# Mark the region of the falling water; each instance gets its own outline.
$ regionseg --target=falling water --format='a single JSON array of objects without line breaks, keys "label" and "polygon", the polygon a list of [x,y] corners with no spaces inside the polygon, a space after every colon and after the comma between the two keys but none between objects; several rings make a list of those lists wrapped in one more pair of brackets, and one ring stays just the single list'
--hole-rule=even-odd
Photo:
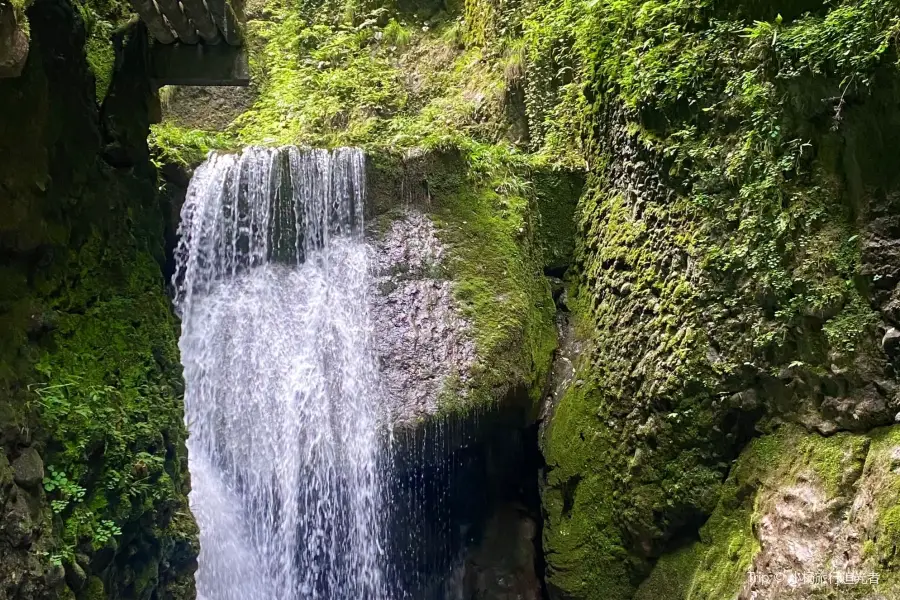
[{"label": "falling water", "polygon": [[182,213],[176,276],[176,303],[183,319],[181,348],[186,384],[185,407],[190,433],[191,504],[201,528],[201,551],[197,581],[199,598],[206,600],[378,600],[388,598],[380,540],[381,504],[378,446],[379,392],[366,299],[369,286],[367,250],[362,238],[364,181],[363,155],[355,149],[317,150],[248,148],[238,155],[212,155],[194,174]]},{"label": "falling water", "polygon": [[[503,453],[472,440],[479,418],[433,418],[413,429],[397,430],[392,396],[381,391],[372,320],[379,319],[370,298],[379,283],[372,271],[383,257],[363,241],[364,157],[359,150],[246,149],[239,154],[214,154],[194,173],[182,211],[174,279],[176,305],[182,318],[181,350],[186,384],[185,408],[190,434],[191,506],[200,526],[201,551],[196,579],[199,600],[456,600],[463,597],[466,547],[478,534],[501,474],[514,469],[489,467],[487,457]],[[501,449],[509,444],[493,432],[489,442]],[[377,331],[392,326],[381,314]]]}]

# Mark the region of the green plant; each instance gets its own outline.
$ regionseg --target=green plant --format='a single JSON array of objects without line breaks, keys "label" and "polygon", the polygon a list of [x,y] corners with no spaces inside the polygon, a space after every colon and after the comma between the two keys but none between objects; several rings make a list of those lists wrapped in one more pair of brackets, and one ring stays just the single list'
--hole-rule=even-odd
[{"label": "green plant", "polygon": [[389,45],[395,46],[399,49],[405,49],[409,44],[412,38],[412,34],[409,28],[400,23],[396,19],[391,19],[384,29],[382,38],[384,42]]},{"label": "green plant", "polygon": [[94,529],[93,546],[96,549],[105,546],[108,542],[122,533],[121,528],[112,521],[107,519],[104,519],[98,523]]},{"label": "green plant", "polygon": [[194,166],[202,162],[210,151],[219,149],[224,150],[232,149],[234,145],[233,139],[230,135],[220,132],[213,132],[183,128],[169,122],[152,125],[150,135],[148,140],[153,156],[152,160],[157,168],[161,168],[164,163],[172,163],[190,167]]},{"label": "green plant", "polygon": [[43,483],[45,491],[49,493],[55,493],[59,497],[51,501],[51,507],[55,513],[61,513],[68,507],[70,503],[77,503],[83,500],[86,490],[75,482],[69,480],[65,473],[51,464],[48,468],[49,475],[44,478]]}]

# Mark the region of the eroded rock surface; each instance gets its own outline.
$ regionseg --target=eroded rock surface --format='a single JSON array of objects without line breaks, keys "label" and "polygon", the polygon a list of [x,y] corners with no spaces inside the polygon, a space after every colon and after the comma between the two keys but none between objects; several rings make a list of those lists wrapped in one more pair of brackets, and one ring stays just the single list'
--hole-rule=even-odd
[{"label": "eroded rock surface", "polygon": [[660,560],[652,574],[637,593],[636,600],[659,598],[706,600],[733,597],[743,600],[806,600],[832,598],[881,600],[898,597],[897,552],[900,531],[896,518],[900,496],[900,426],[878,429],[869,434],[838,434],[828,438],[787,425],[774,434],[755,440],[739,459],[723,489],[722,498],[706,525],[700,531],[700,540]]},{"label": "eroded rock surface", "polygon": [[461,315],[453,294],[452,282],[443,275],[442,262],[445,258],[446,250],[436,235],[434,226],[428,216],[409,209],[390,223],[387,230],[374,243],[374,289],[372,293],[372,321],[376,329],[375,341],[382,371],[382,378],[393,418],[396,423],[407,423],[437,411],[441,394],[448,386],[460,389],[471,377],[470,371],[475,359],[475,347],[471,335],[471,326]]}]

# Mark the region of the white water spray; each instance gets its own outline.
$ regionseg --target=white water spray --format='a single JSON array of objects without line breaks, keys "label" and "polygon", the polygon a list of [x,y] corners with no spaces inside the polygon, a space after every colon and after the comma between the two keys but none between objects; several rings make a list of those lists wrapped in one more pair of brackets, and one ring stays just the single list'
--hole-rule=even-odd
[{"label": "white water spray", "polygon": [[381,600],[387,598],[380,537],[381,503],[377,430],[379,397],[366,295],[369,288],[367,251],[362,239],[364,182],[363,155],[356,150],[247,149],[237,155],[212,155],[194,174],[183,209],[175,279],[176,303],[183,319],[181,349],[186,381],[185,407],[190,433],[191,504],[201,528],[201,551],[197,581],[200,600]]}]

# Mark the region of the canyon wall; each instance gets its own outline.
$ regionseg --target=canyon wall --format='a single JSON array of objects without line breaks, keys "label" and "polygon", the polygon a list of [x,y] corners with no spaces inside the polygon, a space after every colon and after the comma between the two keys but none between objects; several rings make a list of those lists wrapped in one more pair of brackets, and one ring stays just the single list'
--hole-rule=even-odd
[{"label": "canyon wall", "polygon": [[59,0],[39,0],[27,8],[30,48],[21,76],[0,80],[0,243],[3,259],[0,299],[0,510],[0,599],[66,598],[193,598],[198,534],[185,497],[189,489],[182,404],[183,385],[177,349],[177,327],[162,280],[164,216],[146,142],[154,98],[146,73],[147,38],[140,27],[126,26],[106,41],[117,65],[106,90],[97,88],[103,83],[85,25],[86,8]]}]

